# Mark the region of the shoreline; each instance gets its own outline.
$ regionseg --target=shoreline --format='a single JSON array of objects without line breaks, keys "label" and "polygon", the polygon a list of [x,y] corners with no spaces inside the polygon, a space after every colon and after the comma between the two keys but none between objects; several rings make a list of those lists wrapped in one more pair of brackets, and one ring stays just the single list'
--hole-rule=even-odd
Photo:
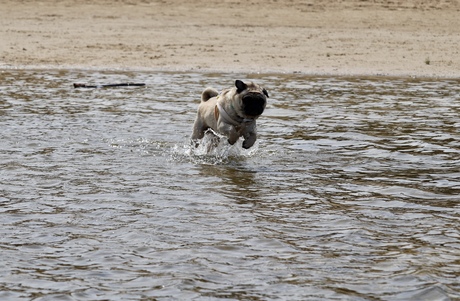
[{"label": "shoreline", "polygon": [[294,0],[287,3],[275,1],[249,0],[243,4],[236,1],[194,0],[184,3],[177,0],[119,0],[114,4],[108,0],[81,1],[75,0],[50,0],[17,2],[9,0],[0,4],[0,34],[3,38],[0,48],[0,69],[120,70],[131,71],[278,74],[297,74],[327,76],[380,76],[387,77],[460,78],[460,2],[410,0],[400,3],[388,0],[374,0],[312,1]]},{"label": "shoreline", "polygon": [[439,75],[392,73],[385,74],[377,73],[347,73],[333,72],[329,73],[323,72],[311,72],[266,70],[258,72],[239,70],[230,70],[232,71],[215,69],[203,70],[204,69],[194,70],[175,68],[159,68],[137,67],[122,68],[122,67],[109,68],[86,66],[43,66],[45,65],[37,66],[27,65],[29,66],[0,66],[0,72],[13,70],[18,71],[76,71],[120,73],[128,72],[151,73],[175,73],[222,74],[238,74],[270,76],[270,75],[289,76],[320,77],[345,78],[363,78],[414,79],[441,80],[460,80],[460,76]]}]

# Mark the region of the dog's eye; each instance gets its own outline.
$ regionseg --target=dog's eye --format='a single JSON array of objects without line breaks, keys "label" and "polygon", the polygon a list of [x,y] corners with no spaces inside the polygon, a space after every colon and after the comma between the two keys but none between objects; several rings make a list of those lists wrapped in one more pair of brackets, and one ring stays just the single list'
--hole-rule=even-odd
[{"label": "dog's eye", "polygon": [[262,91],[264,95],[268,98],[269,98],[268,91],[267,93],[266,89],[262,89],[264,90]]}]

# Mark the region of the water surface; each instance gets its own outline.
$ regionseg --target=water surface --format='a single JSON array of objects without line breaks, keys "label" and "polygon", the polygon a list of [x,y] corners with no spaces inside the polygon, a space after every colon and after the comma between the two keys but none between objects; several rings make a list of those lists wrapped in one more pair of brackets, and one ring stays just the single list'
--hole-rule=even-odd
[{"label": "water surface", "polygon": [[[0,223],[0,299],[8,300],[460,300],[460,81],[444,79],[309,77],[301,75],[269,75],[43,70],[2,70],[0,74]],[[221,90],[232,85],[236,78],[256,81],[267,89],[270,95],[268,108],[258,122],[259,140],[251,150],[242,150],[241,143],[231,147],[223,143],[210,154],[190,148],[188,141],[201,91],[209,85]],[[146,82],[147,86],[139,88],[73,89],[73,82],[101,83]]]}]

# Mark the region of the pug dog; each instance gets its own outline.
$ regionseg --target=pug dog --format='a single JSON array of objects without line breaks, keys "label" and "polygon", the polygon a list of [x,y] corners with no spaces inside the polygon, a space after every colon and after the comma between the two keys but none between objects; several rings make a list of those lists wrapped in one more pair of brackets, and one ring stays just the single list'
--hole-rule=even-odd
[{"label": "pug dog", "polygon": [[242,145],[245,150],[253,146],[257,138],[256,125],[256,119],[264,112],[269,95],[265,89],[252,82],[246,83],[240,80],[236,80],[234,87],[224,90],[219,95],[218,91],[212,88],[206,88],[202,94],[195,121],[191,138],[197,147],[198,140],[203,138],[206,131],[210,128],[215,132],[227,137],[229,144],[233,145],[241,137],[245,138]]}]

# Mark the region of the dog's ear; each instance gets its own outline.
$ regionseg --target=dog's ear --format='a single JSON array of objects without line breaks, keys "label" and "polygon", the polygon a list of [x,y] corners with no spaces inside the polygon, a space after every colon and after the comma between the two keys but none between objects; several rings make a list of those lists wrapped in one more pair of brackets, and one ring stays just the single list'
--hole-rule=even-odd
[{"label": "dog's ear", "polygon": [[262,91],[264,95],[268,98],[269,98],[269,96],[267,90],[264,88]]},{"label": "dog's ear", "polygon": [[237,88],[237,93],[240,93],[247,89],[247,85],[242,81],[241,80],[237,80],[235,81],[235,85]]}]

